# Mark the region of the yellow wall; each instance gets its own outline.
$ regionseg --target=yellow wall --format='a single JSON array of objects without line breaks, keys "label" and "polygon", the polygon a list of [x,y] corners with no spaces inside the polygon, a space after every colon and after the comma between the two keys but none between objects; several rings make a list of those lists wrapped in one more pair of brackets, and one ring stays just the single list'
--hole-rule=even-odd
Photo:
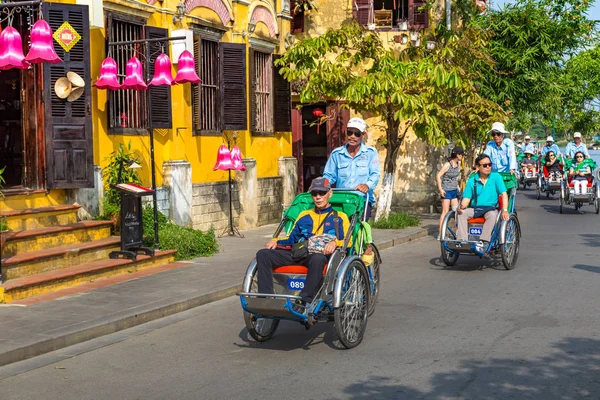
[{"label": "yellow wall", "polygon": [[[192,164],[192,183],[223,181],[227,179],[227,173],[222,171],[213,171],[218,147],[223,143],[223,138],[193,136],[192,128],[191,89],[190,84],[172,86],[171,96],[172,104],[172,129],[155,129],[155,151],[157,186],[162,185],[162,163],[169,160],[186,160]],[[93,95],[94,162],[102,167],[107,164],[106,157],[121,144],[130,143],[142,160],[141,174],[145,184],[150,184],[150,148],[148,136],[109,135],[107,123],[107,91],[93,88]],[[274,138],[251,137],[249,131],[239,131],[237,142],[244,157],[256,158],[258,177],[274,176],[278,174],[277,161],[279,156],[292,154],[291,143],[291,133],[277,133]],[[202,7],[194,8],[188,17],[176,26],[172,23],[173,13],[179,0],[164,0],[160,11],[154,12],[148,20],[148,25],[171,29],[187,29],[190,23],[201,19],[221,24],[218,15],[210,9]],[[222,42],[249,43],[248,39],[231,33],[246,30],[250,17],[247,12],[256,4],[247,5],[235,2],[231,7],[231,12],[234,19],[229,25],[229,31],[223,35]],[[91,73],[93,82],[97,79],[101,62],[105,57],[105,29],[93,29],[91,33]],[[277,21],[279,32],[277,53],[283,53],[285,36],[289,31],[289,22],[278,17]],[[265,24],[259,23],[253,37],[268,34]],[[266,6],[270,3],[256,2]],[[281,9],[280,2],[277,9]]]}]

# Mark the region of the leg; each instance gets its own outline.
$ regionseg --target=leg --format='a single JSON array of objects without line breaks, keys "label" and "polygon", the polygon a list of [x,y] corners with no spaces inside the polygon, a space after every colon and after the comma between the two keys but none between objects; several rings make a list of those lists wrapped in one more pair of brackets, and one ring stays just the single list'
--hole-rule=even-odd
[{"label": "leg", "polygon": [[272,268],[287,265],[293,265],[294,263],[290,251],[276,249],[272,250],[268,249],[263,249],[258,251],[256,257],[257,263],[258,291],[261,293],[274,293],[273,282],[273,275]]},{"label": "leg", "polygon": [[468,208],[464,210],[459,214],[457,220],[458,224],[457,235],[457,239],[464,241],[468,240],[468,220],[473,217],[474,213],[474,208]]},{"label": "leg", "polygon": [[491,238],[491,236],[496,220],[498,213],[497,209],[486,213],[484,217],[485,217],[485,221],[480,238],[480,240],[489,242]]},{"label": "leg", "polygon": [[367,201],[366,212],[366,213],[364,221],[369,221],[371,216],[373,205],[372,203],[368,202]]},{"label": "leg", "polygon": [[438,238],[441,236],[442,226],[443,221],[446,214],[448,213],[451,201],[452,200],[443,199],[442,202],[442,211],[440,217],[438,234]]},{"label": "leg", "polygon": [[310,255],[309,256],[306,265],[308,269],[305,285],[300,294],[302,300],[308,303],[312,302],[318,289],[319,282],[321,281],[323,268],[328,263],[328,257],[320,253],[315,253]]}]

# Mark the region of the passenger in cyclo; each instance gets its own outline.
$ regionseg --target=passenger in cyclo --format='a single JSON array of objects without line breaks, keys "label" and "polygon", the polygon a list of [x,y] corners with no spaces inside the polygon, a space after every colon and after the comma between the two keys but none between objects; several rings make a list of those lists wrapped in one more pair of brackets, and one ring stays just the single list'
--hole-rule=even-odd
[{"label": "passenger in cyclo", "polygon": [[576,195],[587,194],[588,177],[590,177],[592,173],[591,167],[586,163],[584,162],[585,156],[583,152],[579,151],[574,154],[574,161],[569,171],[569,174],[572,178],[572,182],[574,185],[574,192]]},{"label": "passenger in cyclo", "polygon": [[[367,195],[367,199],[365,219],[365,232],[370,232],[370,226],[366,223],[370,218],[375,199],[373,192],[380,180],[380,168],[379,157],[377,149],[364,143],[367,132],[367,124],[362,118],[353,118],[348,121],[346,133],[346,144],[336,148],[332,151],[324,169],[323,177],[327,179],[334,185],[339,188],[354,189]],[[362,257],[366,266],[370,265],[374,259],[374,254],[371,246],[372,238],[367,236],[368,245]]]},{"label": "passenger in cyclo", "polygon": [[458,206],[458,194],[459,190],[458,181],[461,172],[460,163],[464,156],[464,149],[456,145],[452,150],[450,156],[447,161],[436,175],[436,180],[438,188],[442,201],[442,212],[440,218],[439,232],[442,232],[442,223],[450,208],[456,210]]},{"label": "passenger in cyclo", "polygon": [[491,129],[488,133],[493,139],[488,142],[484,151],[484,154],[488,155],[492,163],[492,172],[509,172],[514,175],[517,175],[518,167],[514,142],[510,139],[504,136],[509,133],[505,128],[504,124],[499,122],[494,122]]},{"label": "passenger in cyclo", "polygon": [[521,160],[521,164],[522,172],[524,177],[531,177],[535,175],[537,168],[537,161],[532,158],[534,152],[528,149],[524,151],[525,157]]},{"label": "passenger in cyclo", "polygon": [[[302,306],[312,301],[316,295],[324,266],[328,263],[329,258],[336,248],[343,246],[345,233],[349,227],[349,218],[342,212],[338,212],[333,209],[329,201],[332,194],[330,181],[322,176],[313,180],[309,190],[315,205],[314,209],[300,212],[288,237],[282,239],[276,238],[272,239],[266,244],[266,248],[258,251],[256,257],[257,267],[258,287],[259,293],[274,293],[272,268],[289,265],[302,265],[308,268],[305,285],[300,294],[301,299],[296,305]],[[300,259],[292,257],[291,249],[294,244],[308,240],[308,254]]]},{"label": "passenger in cyclo", "polygon": [[555,151],[549,151],[546,155],[544,159],[545,163],[545,167],[548,174],[548,178],[551,183],[560,181],[562,177],[562,173],[563,161],[556,157]]},{"label": "passenger in cyclo", "polygon": [[476,244],[475,249],[478,253],[482,255],[488,247],[498,213],[498,199],[501,195],[502,201],[502,212],[501,217],[504,221],[509,219],[507,190],[501,175],[491,171],[492,167],[492,163],[490,157],[485,154],[478,156],[475,163],[479,167],[479,172],[471,176],[467,182],[464,190],[462,200],[458,210],[458,216],[457,221],[458,225],[457,234],[457,239],[463,241],[468,240],[468,222],[470,218],[484,217],[485,219],[480,239]]}]

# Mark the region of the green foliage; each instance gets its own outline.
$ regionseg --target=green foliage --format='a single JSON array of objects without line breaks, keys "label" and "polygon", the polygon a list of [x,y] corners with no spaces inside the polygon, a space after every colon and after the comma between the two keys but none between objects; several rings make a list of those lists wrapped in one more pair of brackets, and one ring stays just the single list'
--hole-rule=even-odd
[{"label": "green foliage", "polygon": [[404,229],[409,227],[418,226],[420,221],[418,217],[411,215],[406,212],[391,212],[388,217],[379,219],[378,221],[371,223],[372,227],[378,229]]},{"label": "green foliage", "polygon": [[0,218],[0,231],[4,231],[8,230],[8,226],[6,221],[5,218]]},{"label": "green foliage", "polygon": [[[213,228],[205,233],[191,228],[182,227],[173,223],[169,222],[166,216],[159,212],[158,214],[159,232],[159,240],[161,248],[178,250],[175,256],[175,260],[187,260],[199,257],[207,257],[215,254],[218,250],[218,245]],[[154,223],[153,208],[148,205],[143,208],[142,215],[142,219],[144,234],[144,245],[148,247],[153,247],[154,243]]]},{"label": "green foliage", "polygon": [[104,181],[106,186],[106,190],[103,203],[104,211],[103,219],[110,219],[118,215],[120,210],[120,193],[112,187],[118,183],[120,169],[121,171],[121,182],[126,183],[142,183],[136,170],[128,167],[134,162],[139,164],[139,160],[135,152],[131,150],[131,142],[126,146],[119,144],[118,148],[107,157],[108,165],[102,169]]}]

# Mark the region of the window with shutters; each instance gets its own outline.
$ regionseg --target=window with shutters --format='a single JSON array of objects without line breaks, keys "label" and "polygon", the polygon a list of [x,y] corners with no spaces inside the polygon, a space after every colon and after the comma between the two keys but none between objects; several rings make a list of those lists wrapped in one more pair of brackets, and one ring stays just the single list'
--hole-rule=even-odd
[{"label": "window with shutters", "polygon": [[[147,126],[146,95],[144,91],[130,90],[109,91],[109,104],[108,111],[109,133],[118,134],[145,134]],[[110,13],[108,26],[109,32],[107,36],[109,41],[117,42],[139,40],[144,39],[144,24],[139,24]],[[117,46],[110,50],[118,66],[118,76],[121,83],[125,77],[127,61],[132,57],[137,56],[143,64],[143,60],[138,56],[143,49],[143,44]]]},{"label": "window with shutters", "polygon": [[253,118],[253,133],[273,133],[273,79],[272,56],[271,54],[257,51],[253,51],[253,59],[252,84],[253,99],[250,100],[254,102],[252,120]]},{"label": "window with shutters", "polygon": [[379,30],[392,29],[397,29],[404,22],[409,22],[409,29],[422,29],[428,27],[428,11],[426,7],[426,1],[412,0],[353,0],[353,15],[355,20],[361,25],[365,26],[370,23],[374,23]]},{"label": "window with shutters", "polygon": [[291,26],[290,27],[290,33],[299,33],[304,32],[304,20],[305,14],[303,9],[297,12],[295,10],[296,0],[290,0],[290,14],[292,18],[290,22]]},{"label": "window with shutters", "polygon": [[192,85],[193,101],[193,114],[194,134],[199,135],[221,135],[221,129],[220,106],[221,102],[220,95],[220,70],[221,66],[219,62],[219,42],[203,38],[199,35],[195,35],[194,42],[194,53],[197,72],[201,80],[199,84]]}]

